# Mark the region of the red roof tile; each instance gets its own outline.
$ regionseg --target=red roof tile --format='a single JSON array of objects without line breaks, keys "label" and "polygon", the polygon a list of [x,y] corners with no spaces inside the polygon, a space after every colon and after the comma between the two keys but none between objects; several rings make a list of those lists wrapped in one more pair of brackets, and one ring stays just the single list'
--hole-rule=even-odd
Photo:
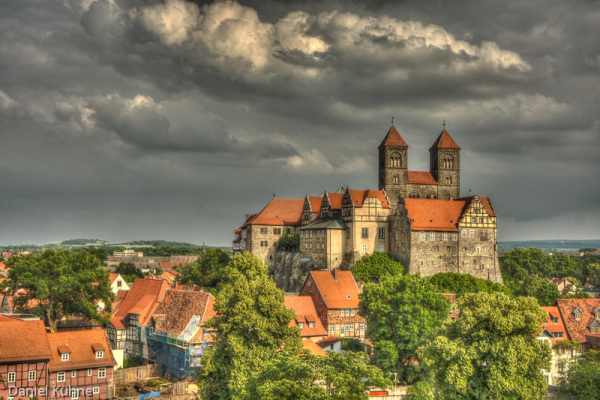
[{"label": "red roof tile", "polygon": [[432,173],[427,171],[408,171],[407,173],[408,183],[415,184],[432,184],[434,185],[438,183]]},{"label": "red roof tile", "polygon": [[[542,324],[542,330],[547,329],[550,333],[563,332],[563,338],[551,338],[552,346],[556,341],[563,340],[570,340],[569,336],[557,306],[553,306],[549,307],[547,306],[539,307],[546,312],[547,322]],[[555,323],[553,322],[553,317],[557,318],[559,322]]]},{"label": "red roof tile", "polygon": [[304,201],[303,199],[290,199],[274,198],[257,215],[252,221],[245,224],[260,225],[300,225],[301,223],[302,212]]},{"label": "red roof tile", "polygon": [[333,344],[338,342],[343,341],[343,339],[338,337],[329,335],[323,339],[316,342],[320,347],[327,347]]},{"label": "red roof tile", "polygon": [[[458,231],[458,222],[465,209],[467,209],[474,197],[475,196],[452,200],[424,199],[405,198],[404,202],[408,212],[408,216],[411,221],[413,231]],[[482,197],[480,199],[486,208],[490,216],[495,217],[494,213],[488,198]]]},{"label": "red roof tile", "polygon": [[111,273],[110,272],[109,277],[111,284],[117,279],[120,274],[118,273]]},{"label": "red roof tile", "polygon": [[[48,334],[48,339],[52,353],[52,358],[49,363],[49,369],[53,371],[69,369],[99,367],[116,365],[116,364],[106,338],[104,330],[82,330],[78,331],[71,331],[57,332]],[[70,351],[70,361],[61,361],[59,349],[68,348]],[[104,358],[96,359],[95,354],[94,346],[104,348]]]},{"label": "red roof tile", "polygon": [[140,313],[139,325],[144,326],[147,321],[153,309],[162,298],[165,292],[169,287],[167,282],[162,280],[156,280],[137,278],[128,291],[125,294],[125,296],[115,309],[113,316],[124,318],[130,313]]},{"label": "red roof tile", "polygon": [[344,194],[342,193],[327,193],[330,200],[331,209],[334,210],[341,210],[342,206],[342,202]]},{"label": "red roof tile", "polygon": [[[563,321],[568,333],[572,340],[575,340],[581,342],[586,342],[586,336],[596,336],[600,337],[597,333],[592,335],[589,328],[589,324],[593,321],[594,316],[592,312],[596,307],[600,307],[600,299],[557,299],[557,305]],[[579,321],[576,320],[572,311],[578,307],[582,310],[582,315]]]},{"label": "red roof tile", "polygon": [[[286,296],[284,302],[286,307],[292,309],[296,314],[297,318],[291,321],[289,325],[292,326],[298,326],[298,322],[300,319],[304,319],[304,326],[301,330],[301,337],[327,336],[327,331],[323,326],[321,320],[317,316],[316,308],[315,308],[312,297],[308,296]],[[314,328],[309,327],[309,322],[314,322]]]},{"label": "red roof tile", "polygon": [[460,149],[460,148],[455,142],[450,135],[446,130],[447,129],[443,129],[443,130],[438,137],[430,149],[443,148],[449,148]]},{"label": "red roof tile", "polygon": [[381,190],[353,190],[349,189],[349,193],[352,201],[355,207],[362,207],[362,206],[367,198],[372,197],[377,198],[381,203],[384,208],[389,208],[389,203],[383,191]]},{"label": "red roof tile", "polygon": [[307,350],[312,354],[318,356],[327,356],[327,352],[314,342],[312,340],[306,339],[307,340],[302,340],[302,343],[303,349]]},{"label": "red roof tile", "polygon": [[22,360],[49,360],[52,355],[45,328],[43,321],[23,321],[15,318],[7,317],[3,317],[0,321],[0,363]]},{"label": "red roof tile", "polygon": [[[358,308],[359,298],[359,289],[350,271],[334,270],[336,271],[311,271],[310,273],[327,307],[331,309]],[[334,273],[336,274],[337,280],[334,279]]]},{"label": "red roof tile", "polygon": [[377,148],[379,149],[385,146],[391,146],[408,147],[407,143],[404,140],[400,135],[394,126],[392,125],[390,129],[381,143]]},{"label": "red roof tile", "polygon": [[308,196],[311,207],[311,211],[314,213],[319,213],[320,211],[321,206],[323,198],[322,196],[317,197],[313,196]]}]

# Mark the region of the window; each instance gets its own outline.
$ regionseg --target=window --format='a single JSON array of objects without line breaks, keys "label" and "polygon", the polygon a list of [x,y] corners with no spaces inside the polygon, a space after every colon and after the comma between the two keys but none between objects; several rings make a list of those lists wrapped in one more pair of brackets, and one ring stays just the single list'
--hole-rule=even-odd
[{"label": "window", "polygon": [[425,232],[420,232],[419,236],[419,240],[424,241],[425,239]]},{"label": "window", "polygon": [[281,228],[274,228],[273,231],[274,234],[279,235],[281,234]]},{"label": "window", "polygon": [[362,251],[365,252],[367,252],[367,245],[363,245],[362,247]]},{"label": "window", "polygon": [[353,316],[355,315],[355,310],[353,309],[350,310],[350,315]]},{"label": "window", "polygon": [[452,234],[452,239],[453,241],[457,241],[458,239],[458,235],[456,234]]},{"label": "window", "polygon": [[443,241],[447,241],[448,239],[448,237],[447,232],[443,232],[442,235],[442,239]]},{"label": "window", "polygon": [[475,231],[471,230],[470,232],[469,230],[469,237],[474,238],[475,236]]},{"label": "window", "polygon": [[364,331],[364,323],[360,323],[359,325],[359,329],[360,331]]},{"label": "window", "polygon": [[383,227],[378,229],[378,238],[381,239],[385,239],[385,227],[384,229]]},{"label": "window", "polygon": [[36,379],[36,370],[31,370],[33,371],[28,371],[28,381],[35,381]]},{"label": "window", "polygon": [[104,358],[104,350],[98,350],[100,351],[96,351],[95,357],[96,359],[100,359]]},{"label": "window", "polygon": [[335,325],[333,324],[329,324],[329,330],[332,335],[335,333]]},{"label": "window", "polygon": [[62,354],[61,355],[61,361],[69,361],[70,359],[70,354],[68,353],[64,353]]},{"label": "window", "polygon": [[308,245],[305,241],[304,246],[304,248],[307,249],[308,247]]},{"label": "window", "polygon": [[98,371],[98,378],[106,378],[106,368],[99,368]]},{"label": "window", "polygon": [[574,315],[575,318],[578,322],[581,318],[581,315],[583,315],[579,312],[575,312]]},{"label": "window", "polygon": [[71,391],[71,399],[78,399],[79,397],[79,390],[74,388],[72,388]]},{"label": "window", "polygon": [[309,248],[312,249],[313,248],[313,244],[311,241],[309,244]]},{"label": "window", "polygon": [[65,374],[66,376],[65,372],[58,372],[57,375],[57,382],[65,382]]},{"label": "window", "polygon": [[92,369],[88,369],[87,372],[87,376],[92,376],[93,372],[93,371]]},{"label": "window", "polygon": [[16,372],[8,372],[7,380],[9,383],[16,382]]},{"label": "window", "polygon": [[480,247],[476,247],[476,251],[478,254],[481,250],[481,248]]},{"label": "window", "polygon": [[76,370],[72,370],[71,372],[71,376],[72,378],[76,378],[77,374],[77,371]]},{"label": "window", "polygon": [[363,227],[361,230],[361,238],[365,239],[368,238],[368,229],[367,227]]},{"label": "window", "polygon": [[309,232],[310,239],[314,238],[313,237],[313,231],[312,230],[310,231]]},{"label": "window", "polygon": [[398,231],[395,231],[395,239],[397,242],[399,238],[399,234]]},{"label": "window", "polygon": [[430,232],[430,241],[435,241],[435,232]]},{"label": "window", "polygon": [[268,232],[268,228],[260,228],[260,233],[263,234],[267,234]]},{"label": "window", "polygon": [[340,327],[340,335],[344,335],[345,333],[345,324],[341,324]]},{"label": "window", "polygon": [[315,326],[315,322],[309,322],[309,328],[314,328]]},{"label": "window", "polygon": [[461,237],[467,237],[467,232],[468,231],[465,230],[461,231]]},{"label": "window", "polygon": [[100,387],[93,387],[93,394],[99,394],[100,392]]},{"label": "window", "polygon": [[299,328],[302,329],[304,328],[304,324],[303,322],[299,322],[298,325]]},{"label": "window", "polygon": [[381,244],[379,246],[379,252],[384,252],[384,246],[385,245]]},{"label": "window", "polygon": [[450,253],[451,252],[451,248],[452,247],[448,246],[446,248],[447,253]]}]

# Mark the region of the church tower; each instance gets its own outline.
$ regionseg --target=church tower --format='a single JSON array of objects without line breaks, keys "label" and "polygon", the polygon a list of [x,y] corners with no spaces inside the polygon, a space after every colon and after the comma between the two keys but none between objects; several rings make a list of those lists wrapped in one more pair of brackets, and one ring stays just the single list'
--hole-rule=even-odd
[{"label": "church tower", "polygon": [[429,150],[430,154],[430,173],[434,176],[438,183],[438,199],[455,199],[460,197],[460,148],[445,129],[443,130]]},{"label": "church tower", "polygon": [[379,189],[385,191],[393,208],[398,202],[398,198],[404,196],[408,182],[408,166],[407,157],[408,145],[400,135],[393,124],[378,148],[379,154]]}]

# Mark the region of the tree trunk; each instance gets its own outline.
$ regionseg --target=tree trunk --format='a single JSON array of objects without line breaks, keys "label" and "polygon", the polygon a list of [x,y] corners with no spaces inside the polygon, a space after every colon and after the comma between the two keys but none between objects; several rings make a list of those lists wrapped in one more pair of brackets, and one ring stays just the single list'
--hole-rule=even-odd
[{"label": "tree trunk", "polygon": [[56,332],[57,330],[56,321],[54,321],[51,317],[51,304],[45,309],[44,316],[44,321],[46,325],[50,328],[52,332]]}]

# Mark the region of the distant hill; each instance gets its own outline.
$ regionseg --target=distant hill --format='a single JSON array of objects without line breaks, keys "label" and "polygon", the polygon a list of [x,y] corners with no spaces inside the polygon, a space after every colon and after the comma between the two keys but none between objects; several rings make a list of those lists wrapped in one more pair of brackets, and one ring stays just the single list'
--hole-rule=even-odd
[{"label": "distant hill", "polygon": [[110,244],[110,242],[98,239],[69,239],[71,240],[67,240],[60,242],[60,245],[83,245],[81,246],[90,245],[101,245]]},{"label": "distant hill", "polygon": [[129,246],[133,247],[142,246],[163,247],[167,246],[174,247],[189,247],[200,246],[200,245],[183,242],[179,242],[160,240],[148,240],[144,241],[133,241],[124,243],[116,244],[114,245],[121,246]]},{"label": "distant hill", "polygon": [[600,240],[533,240],[529,241],[499,241],[499,252],[508,251],[517,248],[538,248],[547,250],[570,251],[576,251],[582,248],[591,247],[600,249]]}]

